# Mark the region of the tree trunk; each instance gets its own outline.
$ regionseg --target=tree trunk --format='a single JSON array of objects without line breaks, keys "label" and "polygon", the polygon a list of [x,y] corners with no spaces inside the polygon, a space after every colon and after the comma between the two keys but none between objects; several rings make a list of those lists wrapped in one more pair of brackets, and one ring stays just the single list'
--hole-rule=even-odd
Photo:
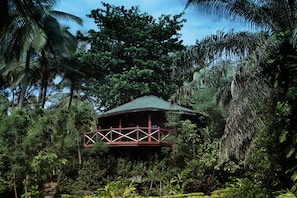
[{"label": "tree trunk", "polygon": [[14,172],[13,175],[13,180],[14,190],[15,198],[18,198],[17,190],[16,183],[16,176]]},{"label": "tree trunk", "polygon": [[46,101],[47,89],[48,83],[47,78],[48,78],[46,73],[46,78],[44,83],[42,95],[42,108],[44,109]]},{"label": "tree trunk", "polygon": [[72,103],[74,91],[74,87],[72,83],[71,84],[70,96],[68,106],[68,108],[69,110]]},{"label": "tree trunk", "polygon": [[42,68],[41,77],[41,88],[39,96],[39,98],[41,102],[41,107],[44,108],[46,100],[47,91],[49,71],[48,73],[48,63],[46,55],[44,50],[41,51],[42,57],[41,64]]},{"label": "tree trunk", "polygon": [[79,142],[79,138],[78,137],[77,142],[78,155],[79,169],[81,168],[82,161],[81,156],[80,146]]},{"label": "tree trunk", "polygon": [[29,77],[30,61],[30,59],[32,47],[30,47],[27,52],[26,55],[26,61],[24,73],[24,77],[22,81],[21,88],[21,90],[19,98],[19,103],[18,107],[22,109],[24,106],[25,97],[27,88],[28,87]]}]

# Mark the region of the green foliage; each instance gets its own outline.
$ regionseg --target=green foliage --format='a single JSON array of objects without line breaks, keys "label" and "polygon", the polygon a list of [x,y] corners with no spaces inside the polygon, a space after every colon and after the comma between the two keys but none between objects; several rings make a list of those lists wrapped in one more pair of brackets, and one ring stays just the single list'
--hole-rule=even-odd
[{"label": "green foliage", "polygon": [[230,198],[228,197],[247,198],[265,198],[272,197],[272,194],[267,189],[263,188],[258,184],[246,178],[238,179],[238,178],[233,181],[227,184],[225,188],[212,192],[213,197],[214,196],[223,197]]},{"label": "green foliage", "polygon": [[[0,195],[11,195],[18,193],[24,197],[40,197],[43,192],[43,186],[44,182],[51,179],[54,173],[59,174],[66,168],[79,164],[77,159],[80,148],[80,132],[89,129],[96,121],[95,113],[88,107],[82,106],[68,110],[59,109],[51,110],[50,109],[44,110],[38,109],[28,112],[21,110],[14,109],[8,114],[2,114],[0,121],[0,140],[1,144],[0,149],[1,153],[0,158],[0,176],[1,188]],[[18,192],[14,192],[14,184],[17,188]]]},{"label": "green foliage", "polygon": [[[69,57],[52,61],[51,57],[65,44],[71,52],[77,43],[68,36],[70,43],[65,42],[58,32],[53,32],[58,26],[57,22],[48,12],[45,16],[31,6],[30,10],[43,15],[28,23],[33,17],[27,15],[27,5],[22,13],[14,13],[23,9],[18,8],[12,12],[21,18],[2,17],[10,20],[11,24],[2,24],[1,29],[2,40],[1,51],[12,44],[10,39],[16,39],[6,58],[19,57],[27,51],[27,60],[26,69],[19,64],[7,66],[1,63],[0,94],[0,197],[12,197],[17,194],[23,197],[43,197],[43,183],[51,179],[53,171],[58,177],[57,193],[69,193],[87,197],[136,197],[136,190],[140,195],[164,197],[200,197],[201,194],[183,194],[187,192],[202,191],[207,194],[216,189],[222,188],[225,182],[232,176],[236,178],[233,182],[227,183],[226,187],[213,193],[212,197],[272,197],[271,191],[276,191],[277,197],[296,197],[297,165],[297,114],[296,31],[290,28],[296,26],[296,4],[284,1],[266,1],[262,4],[244,1],[215,1],[204,6],[218,13],[223,9],[223,13],[241,17],[256,24],[264,25],[270,33],[222,32],[198,42],[194,49],[188,48],[189,57],[183,56],[178,68],[172,66],[178,50],[183,49],[179,32],[183,24],[182,14],[174,16],[161,15],[157,20],[145,13],[141,13],[137,7],[127,9],[103,3],[103,9],[93,10],[89,16],[98,25],[98,31],[90,30],[87,36],[77,35],[82,40],[91,45],[90,51],[73,54]],[[83,100],[90,96],[94,96],[100,100],[100,106],[109,109],[139,96],[152,94],[168,99],[184,81],[184,86],[178,94],[185,96],[180,102],[191,106],[208,117],[198,120],[207,126],[197,125],[188,120],[182,120],[178,114],[168,116],[168,126],[177,126],[176,130],[171,130],[173,147],[163,149],[162,160],[155,157],[152,161],[146,162],[112,157],[108,152],[107,145],[97,144],[92,148],[82,149],[81,135],[85,131],[93,131],[96,127],[97,115]],[[29,95],[41,89],[40,98],[43,107],[47,94],[47,85],[57,73],[64,78],[60,86],[69,86],[71,90],[68,102],[64,103],[61,98],[53,98],[52,102],[58,107],[68,107],[54,109],[54,105],[44,110],[37,108],[37,100]],[[195,71],[192,82],[187,74],[176,80],[171,79],[172,67],[177,73],[186,69],[183,65],[190,65],[190,71]],[[23,102],[30,111],[14,109],[14,104],[21,96],[30,96]],[[228,157],[219,165],[220,150],[223,146],[230,150]],[[243,59],[243,65],[235,66],[238,62],[221,61],[222,54],[237,60]],[[20,19],[27,23],[28,32],[23,35],[13,34],[23,27]],[[33,64],[29,58],[33,53],[32,47],[41,52],[34,54],[34,59],[40,58],[40,62]],[[16,89],[6,92],[11,79],[15,80],[10,85]],[[233,159],[235,150],[239,159],[246,157],[243,161]],[[201,5],[207,1],[190,1]],[[15,8],[16,4],[12,4],[7,10]],[[44,29],[39,28],[41,23],[45,24]],[[28,33],[33,36],[26,41]],[[60,70],[56,70],[57,66],[64,66]],[[219,141],[223,133],[223,142]],[[42,38],[48,38],[48,43]],[[279,189],[291,189],[284,191]]]},{"label": "green foliage", "polygon": [[[38,198],[44,196],[44,194],[42,190],[38,185],[33,185],[29,186],[26,190],[26,192],[21,195],[21,198]],[[26,181],[27,183],[26,179],[24,182],[24,186],[27,186]]]},{"label": "green foliage", "polygon": [[287,192],[283,194],[277,196],[276,198],[296,198],[296,195],[291,192]]},{"label": "green foliage", "polygon": [[101,142],[96,142],[96,144],[89,148],[84,148],[82,151],[83,154],[89,156],[95,156],[102,155],[108,152],[109,150],[108,145],[105,144]]},{"label": "green foliage", "polygon": [[[66,164],[68,160],[64,159],[59,159],[57,154],[48,152],[40,151],[33,159],[31,164],[32,172],[36,174],[36,177],[40,177],[38,178],[44,180],[48,177],[46,176],[50,176],[53,170],[55,170],[57,171],[61,169],[61,166]],[[46,178],[41,178],[44,177]]]},{"label": "green foliage", "polygon": [[[237,72],[233,74],[232,81],[229,85],[232,98],[228,111],[222,144],[222,153],[232,158],[235,154],[237,158],[245,160],[246,173],[254,182],[271,189],[290,188],[296,181],[296,127],[296,36],[294,28],[289,28],[296,25],[296,4],[285,1],[266,1],[262,3],[254,1],[188,1],[188,5],[193,4],[206,12],[230,18],[239,18],[259,27],[265,31],[255,33],[230,31],[226,33],[222,32],[206,38],[184,53],[181,59],[189,63],[188,71],[193,71],[193,65],[214,67],[213,65],[223,59],[229,58],[238,60],[237,65],[244,64]],[[285,19],[288,12],[292,13],[289,18]],[[268,28],[270,35],[266,34]],[[289,181],[291,175],[292,181]]]},{"label": "green foliage", "polygon": [[0,89],[0,119],[2,115],[6,115],[8,110],[9,105],[9,101],[8,100],[6,96],[5,98],[5,95],[1,93],[1,86]]},{"label": "green foliage", "polygon": [[91,49],[86,53],[82,55],[83,60],[90,65],[92,65],[94,73],[100,71],[105,74],[104,79],[95,79],[96,76],[86,82],[86,87],[93,96],[100,98],[101,107],[112,108],[143,95],[155,95],[167,99],[177,89],[177,85],[181,83],[171,78],[171,66],[177,51],[183,49],[182,43],[179,32],[181,29],[184,21],[181,14],[173,16],[165,15],[161,15],[157,20],[146,13],[141,13],[137,7],[132,7],[128,9],[113,6],[107,3],[103,3],[103,9],[92,10],[88,17],[93,18],[99,29],[98,31],[90,30],[87,36],[79,35],[80,39],[91,44]]},{"label": "green foliage", "polygon": [[176,176],[182,175],[183,183],[181,190],[187,192],[191,192],[196,191],[203,192],[208,194],[221,186],[221,182],[225,182],[228,178],[228,175],[236,175],[241,170],[242,166],[235,161],[230,159],[220,166],[219,161],[219,157],[220,139],[215,137],[213,134],[215,128],[211,127],[199,128],[188,120],[181,121],[178,115],[174,114],[168,114],[167,117],[168,125],[177,126],[177,131],[175,131],[175,137],[172,141],[175,143],[172,149],[172,155],[175,165],[181,168],[180,173]]},{"label": "green foliage", "polygon": [[127,186],[124,186],[120,179],[118,179],[118,180],[110,182],[103,188],[98,189],[96,193],[97,197],[108,198],[131,198],[136,197],[135,190],[136,192],[136,188],[135,184],[131,183]]},{"label": "green foliage", "polygon": [[12,107],[14,102],[18,102],[20,108],[32,109],[40,105],[43,109],[48,96],[48,87],[52,87],[52,82],[58,72],[62,76],[63,74],[57,63],[57,59],[69,54],[69,52],[75,50],[77,43],[74,36],[69,33],[66,28],[62,28],[58,22],[57,18],[65,17],[76,22],[81,23],[81,19],[70,14],[52,10],[52,3],[56,2],[51,0],[49,5],[47,1],[42,2],[34,1],[28,3],[31,7],[29,16],[17,15],[18,11],[14,8],[25,3],[17,2],[17,6],[11,1],[9,4],[10,11],[13,17],[10,16],[12,23],[1,33],[2,37],[1,42],[1,55],[5,57],[6,63],[1,66],[2,75],[9,84],[8,92],[12,101]]},{"label": "green foliage", "polygon": [[293,183],[292,190],[296,186],[297,180],[297,152],[296,147],[297,149],[297,143],[296,126],[289,126],[292,125],[290,121],[296,117],[291,115],[296,113],[296,105],[294,104],[295,105],[289,104],[292,102],[289,96],[286,102],[279,102],[277,107],[277,118],[279,121],[279,123],[282,123],[282,128],[280,128],[281,132],[279,134],[278,132],[279,138],[279,142],[283,145],[288,145],[284,147],[286,148],[286,150],[285,157],[290,161],[291,165],[292,166],[286,167],[288,168],[287,173],[291,173],[291,179]]},{"label": "green foliage", "polygon": [[[0,195],[3,196],[8,192],[11,191],[13,187],[12,180],[11,180],[8,178],[6,178],[6,174],[3,174],[1,171],[0,174]],[[2,171],[4,167],[1,166],[2,167],[0,167]]]}]

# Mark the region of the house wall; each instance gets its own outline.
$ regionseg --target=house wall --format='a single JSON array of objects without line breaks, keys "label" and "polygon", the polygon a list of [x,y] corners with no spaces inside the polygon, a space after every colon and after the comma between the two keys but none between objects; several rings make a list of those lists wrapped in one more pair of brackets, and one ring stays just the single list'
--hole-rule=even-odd
[{"label": "house wall", "polygon": [[152,126],[158,127],[162,127],[161,128],[165,126],[166,119],[165,118],[165,113],[160,111],[153,111],[149,112],[148,111],[144,112],[136,112],[123,114],[107,117],[100,118],[98,119],[99,127],[100,125],[102,129],[113,127],[114,128],[119,128],[120,122],[121,119],[121,127],[134,127],[138,125],[138,126],[143,127],[148,127],[148,119],[149,113],[151,114]]}]

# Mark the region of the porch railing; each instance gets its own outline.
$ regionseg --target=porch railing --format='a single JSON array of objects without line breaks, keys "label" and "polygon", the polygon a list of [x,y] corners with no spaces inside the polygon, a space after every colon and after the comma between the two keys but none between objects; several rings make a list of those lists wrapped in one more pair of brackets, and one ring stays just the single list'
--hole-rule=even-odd
[{"label": "porch railing", "polygon": [[143,127],[135,126],[137,127],[115,128],[103,129],[99,129],[93,132],[84,132],[84,146],[89,147],[93,146],[96,142],[100,141],[112,146],[112,145],[117,146],[122,146],[145,145],[154,145],[169,144],[165,139],[169,136],[169,131],[165,129],[158,127],[153,127],[151,128],[147,127]]}]

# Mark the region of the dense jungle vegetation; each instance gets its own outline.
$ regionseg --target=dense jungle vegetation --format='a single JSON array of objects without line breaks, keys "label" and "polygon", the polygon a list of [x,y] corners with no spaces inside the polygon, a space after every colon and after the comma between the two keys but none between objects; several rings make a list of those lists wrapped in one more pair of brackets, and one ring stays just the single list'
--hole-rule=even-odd
[{"label": "dense jungle vegetation", "polygon": [[[297,111],[297,0],[239,0],[235,1],[215,0],[188,0],[185,8],[192,6],[202,12],[244,22],[252,28],[250,32],[221,31],[196,42],[194,46],[184,46],[179,32],[184,25],[183,13],[176,15],[162,15],[156,19],[146,13],[142,13],[138,7],[125,8],[103,3],[101,7],[86,14],[93,19],[99,29],[90,29],[86,35],[79,32],[74,36],[58,22],[62,18],[82,25],[82,20],[78,16],[53,10],[56,0],[0,0],[0,185],[0,197],[42,197],[46,194],[44,185],[50,181],[57,181],[56,197],[136,197],[161,196],[200,197],[204,196],[222,197],[297,197]],[[178,126],[173,140],[175,146],[162,148],[162,158],[154,156],[149,160],[133,160],[123,157],[113,157],[105,144],[98,144],[91,148],[82,148],[82,132],[96,129],[98,113],[113,108],[143,95],[153,95],[193,109],[205,117],[203,124],[198,126],[188,120],[182,120],[177,116],[168,114],[168,125]]]}]

